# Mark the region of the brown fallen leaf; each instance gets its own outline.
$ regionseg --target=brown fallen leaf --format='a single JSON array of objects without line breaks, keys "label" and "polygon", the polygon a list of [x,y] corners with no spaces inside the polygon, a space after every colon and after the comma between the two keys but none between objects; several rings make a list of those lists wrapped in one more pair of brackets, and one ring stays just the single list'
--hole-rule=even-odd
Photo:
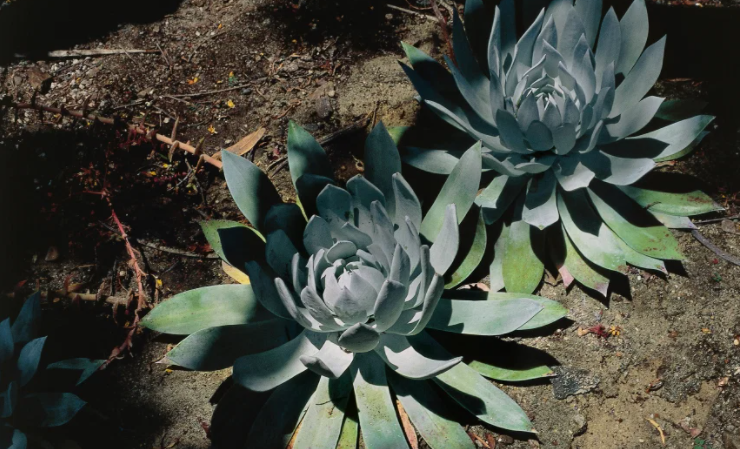
[{"label": "brown fallen leaf", "polygon": [[[267,129],[263,128],[259,128],[258,130],[248,135],[240,140],[235,144],[225,149],[225,150],[240,156],[245,154],[254,148],[259,141],[264,135]],[[216,159],[221,159],[221,152],[220,152],[213,156]]]},{"label": "brown fallen leaf", "polygon": [[397,408],[401,421],[404,432],[411,449],[418,449],[419,445],[415,429],[412,425],[408,416],[400,401],[396,399]]},{"label": "brown fallen leaf", "polygon": [[45,262],[50,262],[58,260],[60,255],[58,249],[54,246],[50,246],[47,251],[45,258]]}]

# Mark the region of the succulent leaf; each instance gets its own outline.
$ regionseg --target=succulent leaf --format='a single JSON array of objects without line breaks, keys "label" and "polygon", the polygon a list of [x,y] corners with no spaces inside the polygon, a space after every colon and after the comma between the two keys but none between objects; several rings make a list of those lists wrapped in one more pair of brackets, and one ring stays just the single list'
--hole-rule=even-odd
[{"label": "succulent leaf", "polygon": [[352,380],[350,374],[347,372],[337,379],[331,379],[327,377],[322,377],[314,393],[309,402],[308,409],[301,424],[301,430],[298,434],[293,445],[293,449],[336,449],[341,434],[348,402],[352,392]]}]

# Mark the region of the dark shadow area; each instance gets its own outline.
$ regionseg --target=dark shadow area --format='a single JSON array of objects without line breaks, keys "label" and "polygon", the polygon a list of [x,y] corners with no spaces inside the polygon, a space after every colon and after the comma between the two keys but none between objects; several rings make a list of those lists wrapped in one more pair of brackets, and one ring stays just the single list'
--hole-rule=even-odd
[{"label": "dark shadow area", "polygon": [[0,10],[0,64],[4,64],[13,59],[17,53],[27,59],[43,59],[48,51],[63,49],[70,49],[74,46],[103,36],[125,24],[141,24],[162,20],[165,15],[175,12],[183,0],[159,0],[154,2],[143,0],[116,1],[76,0],[24,0],[13,2]]},{"label": "dark shadow area", "polygon": [[[279,0],[264,5],[259,8],[261,16],[268,17],[281,27],[281,35],[287,45],[294,40],[311,45],[324,44],[327,40],[334,39],[337,46],[350,46],[357,50],[388,50],[397,51],[399,46],[396,28],[401,23],[402,13],[387,8],[387,2],[379,0],[354,0],[350,2],[339,0]],[[404,7],[409,7],[401,1]]]}]

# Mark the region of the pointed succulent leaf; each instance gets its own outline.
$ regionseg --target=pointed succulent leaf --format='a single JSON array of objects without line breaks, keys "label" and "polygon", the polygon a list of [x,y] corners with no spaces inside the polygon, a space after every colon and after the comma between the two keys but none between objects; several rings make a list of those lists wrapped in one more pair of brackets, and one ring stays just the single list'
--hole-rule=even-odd
[{"label": "pointed succulent leaf", "polygon": [[10,322],[10,318],[6,318],[6,319],[0,322],[0,364],[11,358],[14,354],[14,344]]},{"label": "pointed succulent leaf", "polygon": [[400,424],[397,418],[387,381],[385,364],[373,352],[364,354],[357,354],[355,362],[351,367],[354,389],[363,441],[368,449],[378,449],[389,448],[400,449],[409,447]]},{"label": "pointed succulent leaf", "polygon": [[633,249],[643,254],[653,257],[663,259],[681,260],[683,258],[677,241],[670,231],[649,213],[616,187],[602,183],[594,183],[588,190],[589,196],[598,213],[611,230]]},{"label": "pointed succulent leaf", "polygon": [[391,279],[384,281],[375,304],[374,313],[376,328],[379,332],[383,332],[389,328],[397,321],[403,310],[405,297],[407,292],[407,286],[400,282]]},{"label": "pointed succulent leaf", "polygon": [[314,355],[320,350],[326,340],[326,335],[303,330],[296,338],[273,349],[240,357],[234,362],[233,374],[234,380],[240,385],[252,391],[268,391],[284,383],[307,369],[300,359],[301,356]]},{"label": "pointed succulent leaf", "polygon": [[557,376],[550,367],[543,365],[521,369],[515,369],[505,368],[475,360],[470,362],[469,366],[482,375],[490,379],[505,382],[522,382],[539,379]]},{"label": "pointed succulent leaf", "polygon": [[264,261],[265,249],[264,239],[260,233],[253,228],[235,226],[233,227],[226,227],[217,229],[218,241],[220,243],[224,261],[243,272],[245,264],[251,261]]},{"label": "pointed succulent leaf", "polygon": [[616,67],[616,73],[622,73],[626,75],[630,72],[642,53],[648,36],[649,26],[647,11],[645,0],[634,0],[630,7],[620,21],[620,27],[621,45],[619,62]]},{"label": "pointed succulent leaf", "polygon": [[37,336],[41,312],[40,304],[41,292],[36,292],[25,301],[11,328],[12,334],[12,341],[16,344],[29,342]]},{"label": "pointed succulent leaf", "polygon": [[17,405],[20,387],[16,381],[10,381],[6,390],[0,396],[0,418],[7,418],[12,417],[14,411]]},{"label": "pointed succulent leaf", "polygon": [[688,217],[684,217],[665,214],[660,212],[653,211],[649,211],[653,216],[665,226],[670,229],[685,229],[692,230],[697,228],[693,223]]},{"label": "pointed succulent leaf", "polygon": [[17,413],[17,420],[29,426],[40,427],[57,427],[65,424],[71,420],[82,408],[87,403],[72,393],[45,392],[43,393],[33,393],[25,396],[19,401]]},{"label": "pointed succulent leaf", "polygon": [[319,379],[315,374],[306,372],[292,378],[276,388],[261,408],[254,421],[246,440],[250,446],[262,448],[283,448],[287,446],[306,411],[309,401],[317,386]]},{"label": "pointed succulent leaf", "polygon": [[431,241],[438,235],[443,226],[448,205],[454,204],[456,208],[458,225],[470,209],[473,203],[480,184],[481,163],[481,146],[479,142],[469,149],[460,160],[444,184],[438,196],[423,219],[420,230],[421,234]]},{"label": "pointed succulent leaf", "polygon": [[379,345],[375,349],[375,353],[386,363],[391,370],[407,378],[422,380],[434,377],[450,369],[461,361],[463,357],[453,357],[443,349],[429,336],[423,332],[415,336],[407,338],[403,336],[391,334],[382,334]]},{"label": "pointed succulent leaf", "polygon": [[443,223],[430,249],[430,260],[435,272],[444,275],[450,268],[457,254],[460,242],[460,238],[458,228],[458,219],[455,204],[451,204],[446,207]]},{"label": "pointed succulent leaf", "polygon": [[39,363],[46,338],[47,337],[40,337],[32,340],[25,344],[21,350],[17,360],[18,380],[20,387],[24,386],[29,383],[36,373]]},{"label": "pointed succulent leaf", "polygon": [[[73,359],[68,359],[56,362],[48,365],[46,369],[60,369],[78,371],[80,372],[76,385],[80,385],[92,375],[99,370],[106,360],[98,360],[83,358],[75,358]],[[169,356],[172,353],[168,353]]]},{"label": "pointed succulent leaf", "polygon": [[722,210],[709,196],[698,190],[686,193],[660,192],[662,191],[651,190],[630,186],[620,186],[619,188],[631,198],[643,207],[648,208],[650,212],[657,212],[677,216],[690,216]]},{"label": "pointed succulent leaf", "polygon": [[145,327],[160,332],[177,335],[188,335],[206,328],[236,324],[245,324],[263,321],[272,317],[259,303],[256,298],[251,285],[221,285],[199,288],[179,294],[163,302],[146,315],[140,324]]},{"label": "pointed succulent leaf", "polygon": [[523,410],[507,395],[481,376],[473,369],[464,363],[460,363],[450,370],[436,377],[435,382],[453,399],[484,422],[499,428],[515,431],[526,432],[535,432],[531,422]]},{"label": "pointed succulent leaf", "polygon": [[[646,93],[653,87],[659,76],[663,63],[663,58],[665,46],[665,36],[658,41],[646,49],[630,72],[626,76],[623,82],[617,87],[610,117],[614,117],[626,111],[631,107],[639,102]],[[635,0],[636,3],[644,0]],[[621,35],[625,36],[624,31]]]},{"label": "pointed succulent leaf", "polygon": [[302,422],[293,445],[293,449],[336,449],[340,437],[348,403],[352,392],[352,381],[349,371],[337,379],[321,378],[317,387],[308,404],[308,409]]},{"label": "pointed succulent leaf", "polygon": [[224,174],[230,192],[239,209],[255,228],[262,229],[263,221],[268,211],[273,205],[280,204],[282,201],[274,186],[265,173],[251,162],[244,158],[227,151],[223,152]]},{"label": "pointed succulent leaf", "polygon": [[539,304],[542,308],[542,310],[516,330],[520,331],[530,330],[543,327],[558,321],[563,318],[568,314],[568,310],[556,301],[537,296],[518,293],[495,292],[491,291],[486,295],[488,300],[492,301],[512,299],[525,299],[533,301]]},{"label": "pointed succulent leaf", "polygon": [[[447,289],[455,287],[467,279],[479,266],[484,256],[487,244],[487,235],[486,224],[482,214],[480,211],[477,215],[471,218],[477,218],[473,239],[469,247],[462,241],[456,260],[453,264],[454,270],[445,286]],[[457,260],[460,260],[459,265]]]},{"label": "pointed succulent leaf", "polygon": [[283,230],[278,230],[267,235],[265,248],[267,264],[280,276],[287,279],[291,278],[291,266],[293,257],[298,251],[291,240]]},{"label": "pointed succulent leaf", "polygon": [[520,220],[511,223],[508,227],[508,233],[505,243],[502,264],[502,273],[505,287],[508,292],[532,293],[541,282],[544,270],[544,264],[538,255],[544,250],[545,242],[543,232]]},{"label": "pointed succulent leaf", "polygon": [[274,319],[250,324],[241,324],[213,327],[201,330],[192,334],[183,340],[166,355],[168,361],[178,366],[197,371],[213,371],[231,367],[239,357],[272,349],[288,341],[288,321]]},{"label": "pointed succulent leaf", "polygon": [[395,199],[392,176],[396,173],[401,173],[401,159],[395,144],[385,128],[384,124],[381,121],[373,130],[368,137],[365,144],[365,151],[364,155],[365,169],[364,173],[368,180],[374,184],[384,194],[387,204],[388,210],[395,210],[394,204]]},{"label": "pointed succulent leaf", "polygon": [[674,99],[672,100],[666,100],[661,106],[656,115],[656,117],[666,121],[677,122],[693,117],[697,115],[706,108],[707,104],[706,102],[694,99]]},{"label": "pointed succulent leaf", "polygon": [[429,328],[448,332],[472,335],[504,335],[519,329],[544,309],[542,305],[528,299],[517,299],[490,301],[481,300],[474,301],[447,299],[442,298],[428,324]]},{"label": "pointed succulent leaf", "polygon": [[422,219],[422,214],[421,205],[418,198],[413,190],[400,173],[395,173],[392,177],[394,195],[395,209],[393,216],[394,223],[398,226],[405,225],[406,216],[417,230],[421,227]]},{"label": "pointed succulent leaf", "polygon": [[570,238],[562,227],[554,229],[548,237],[552,239],[552,243],[550,246],[551,258],[562,277],[566,288],[570,286],[574,280],[591,289],[596,291],[606,298],[608,293],[609,279],[601,273],[580,254],[576,249]]},{"label": "pointed succulent leaf", "polygon": [[[292,319],[291,315],[285,307],[275,287],[274,281],[274,277],[267,266],[253,261],[251,261],[244,265],[249,277],[254,296],[262,307],[274,315],[286,319]],[[247,324],[245,323],[226,323],[229,324]]]},{"label": "pointed succulent leaf", "polygon": [[541,229],[543,229],[558,221],[559,218],[557,210],[556,197],[556,189],[557,183],[553,172],[546,172],[541,176],[531,179],[528,184],[526,197],[522,214],[522,220],[532,226]]},{"label": "pointed succulent leaf", "polygon": [[388,376],[389,383],[412,423],[427,444],[433,449],[475,449],[474,445],[462,426],[455,421],[449,419],[444,411],[449,410],[449,405],[429,383],[412,380],[389,371]]},{"label": "pointed succulent leaf", "polygon": [[[227,260],[224,251],[224,244],[231,246],[237,242],[222,242],[219,231],[223,229],[238,228],[237,232],[242,228],[258,235],[264,242],[264,238],[255,228],[249,228],[244,224],[228,220],[207,220],[199,223],[206,239],[214,252],[223,260]],[[230,237],[237,237],[242,235],[238,232],[226,234]]]},{"label": "pointed succulent leaf", "polygon": [[297,180],[307,174],[320,176],[332,179],[331,165],[325,152],[318,142],[304,129],[291,120],[289,127],[287,144],[288,150],[288,160],[291,177],[294,185],[297,187]]}]

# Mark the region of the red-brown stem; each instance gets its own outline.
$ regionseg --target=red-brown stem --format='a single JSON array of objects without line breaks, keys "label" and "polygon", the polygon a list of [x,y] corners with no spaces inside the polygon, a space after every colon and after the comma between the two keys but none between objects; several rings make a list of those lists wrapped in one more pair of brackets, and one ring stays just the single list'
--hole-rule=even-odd
[{"label": "red-brown stem", "polygon": [[439,22],[443,37],[445,39],[449,55],[452,61],[457,65],[457,63],[453,48],[448,31],[447,22],[441,12],[439,8],[436,0],[430,0],[431,5],[435,15]]},{"label": "red-brown stem", "polygon": [[[30,109],[39,110],[56,114],[65,115],[89,120],[111,125],[116,123],[114,119],[93,114],[86,114],[82,111],[63,108],[56,108],[42,105],[27,103],[11,103],[10,106],[19,109]],[[210,156],[203,154],[204,161],[219,169],[222,169],[222,162]],[[169,137],[156,133],[152,137],[159,141],[169,145],[176,143]],[[139,126],[128,124],[128,129],[132,130],[138,134],[144,135],[150,138],[147,130]],[[179,148],[192,154],[196,154],[196,147],[179,141]]]}]

